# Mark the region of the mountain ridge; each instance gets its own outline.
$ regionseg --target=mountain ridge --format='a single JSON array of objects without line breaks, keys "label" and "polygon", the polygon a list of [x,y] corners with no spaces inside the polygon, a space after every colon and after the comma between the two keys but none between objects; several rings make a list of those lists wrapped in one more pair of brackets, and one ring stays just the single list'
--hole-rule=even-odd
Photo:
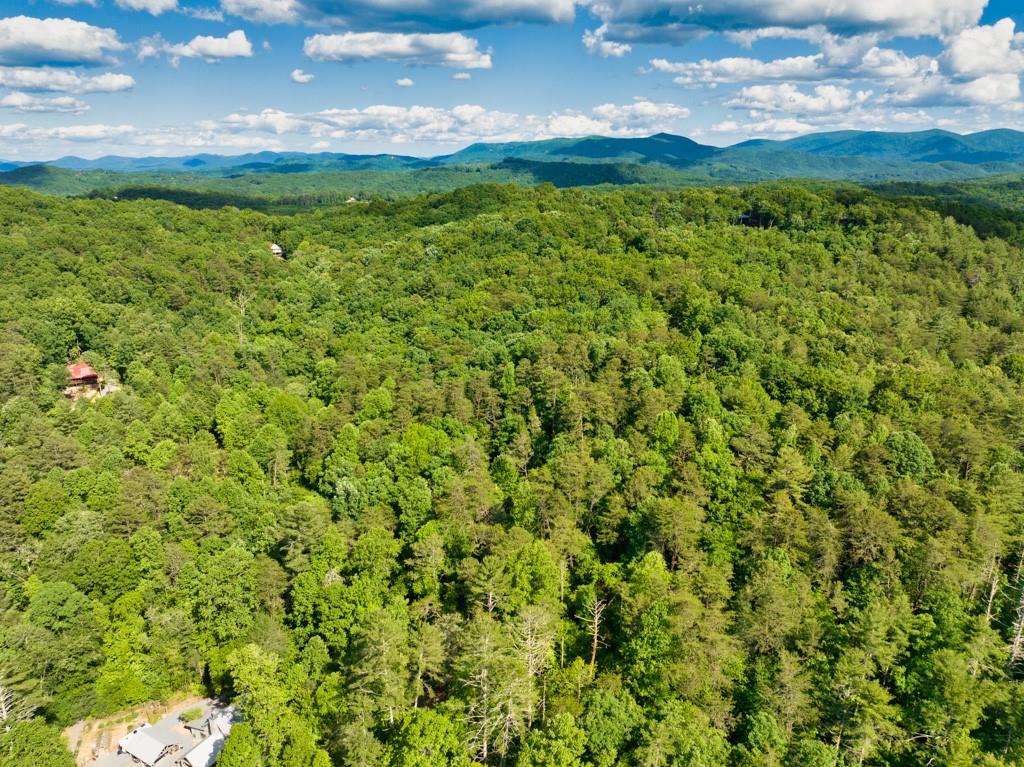
[{"label": "mountain ridge", "polygon": [[[509,169],[508,160],[530,163],[531,175],[544,179],[632,179],[627,183],[644,183],[645,176],[666,179],[665,171],[683,174],[687,182],[738,183],[793,178],[863,182],[902,181],[948,181],[1002,174],[1024,173],[1024,132],[1003,128],[963,135],[940,129],[909,132],[859,131],[852,130],[814,133],[784,140],[754,139],[723,147],[702,144],[684,136],[660,132],[646,137],[591,136],[518,142],[475,143],[449,154],[426,157],[386,153],[368,154],[281,152],[264,151],[232,155],[205,153],[167,157],[129,157],[110,155],[92,160],[71,156],[35,163],[0,160],[0,183],[39,187],[43,183],[68,189],[99,188],[98,178],[109,186],[109,175],[145,174],[189,178],[265,178],[270,175],[363,172],[393,174],[452,168]],[[584,164],[646,167],[651,172],[582,171]],[[66,178],[24,171],[30,167],[45,167],[66,172]]]},{"label": "mountain ridge", "polygon": [[[282,165],[295,162],[318,163],[318,169],[327,169],[331,164],[371,168],[496,162],[509,157],[529,159],[546,156],[607,161],[629,159],[675,165],[726,155],[741,149],[797,150],[812,154],[839,156],[880,156],[904,159],[924,158],[928,162],[948,161],[961,157],[977,158],[977,163],[1009,158],[1024,162],[1024,133],[1007,127],[965,134],[938,129],[908,132],[864,131],[851,130],[814,133],[788,139],[752,139],[721,147],[700,143],[684,136],[663,132],[641,137],[612,137],[597,135],[574,138],[561,137],[534,141],[506,142],[476,142],[452,153],[424,157],[389,153],[282,152],[264,151],[231,155],[200,153],[190,155],[137,157],[112,155],[91,159],[70,155],[48,160],[26,161],[0,160],[0,170],[29,165],[49,165],[75,170],[187,170],[235,168],[255,163]],[[935,155],[935,149],[944,147],[945,151]]]}]

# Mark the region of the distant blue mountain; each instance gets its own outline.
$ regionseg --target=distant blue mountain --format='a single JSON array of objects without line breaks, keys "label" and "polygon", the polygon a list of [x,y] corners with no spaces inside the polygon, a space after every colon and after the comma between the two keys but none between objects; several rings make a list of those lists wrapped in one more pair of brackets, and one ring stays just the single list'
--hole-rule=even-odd
[{"label": "distant blue mountain", "polygon": [[[421,167],[426,161],[421,158],[389,154],[361,155],[330,153],[271,152],[266,151],[239,155],[202,154],[174,157],[140,157],[106,156],[92,160],[71,156],[30,164],[44,164],[72,170],[106,170],[120,172],[139,172],[172,171],[222,174],[239,168],[243,172],[295,172],[294,165],[304,166],[303,170],[398,170],[409,167]],[[6,163],[14,167],[31,163]]]},{"label": "distant blue mountain", "polygon": [[[358,155],[337,153],[261,152],[238,155],[201,154],[176,157],[131,157],[109,156],[91,160],[70,156],[36,164],[77,171],[109,171],[123,173],[174,172],[231,177],[257,173],[299,173],[333,171],[404,171],[458,165],[495,165],[511,159],[542,163],[602,163],[654,165],[680,170],[695,178],[730,180],[752,180],[793,177],[874,181],[890,179],[909,180],[949,180],[995,174],[1024,172],[1024,133],[1009,128],[963,135],[941,130],[911,132],[843,131],[812,134],[786,140],[751,140],[727,147],[704,145],[682,136],[663,133],[641,138],[587,137],[501,143],[477,143],[451,154],[427,158],[387,154]],[[31,163],[0,160],[0,172],[14,170]]]}]

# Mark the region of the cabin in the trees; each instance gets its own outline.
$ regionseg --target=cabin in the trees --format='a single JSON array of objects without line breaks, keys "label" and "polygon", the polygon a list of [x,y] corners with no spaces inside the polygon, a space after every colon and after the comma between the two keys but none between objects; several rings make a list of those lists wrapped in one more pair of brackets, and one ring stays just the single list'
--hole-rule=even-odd
[{"label": "cabin in the trees", "polygon": [[80,361],[68,364],[66,368],[69,379],[69,385],[63,391],[64,395],[74,401],[82,398],[91,399],[104,396],[121,388],[115,382],[107,382],[87,363]]},{"label": "cabin in the trees", "polygon": [[100,385],[100,379],[98,373],[94,370],[87,363],[81,362],[68,364],[67,368],[71,381],[71,386],[84,386],[98,389]]},{"label": "cabin in the trees", "polygon": [[67,370],[70,380],[70,385],[64,389],[64,395],[73,400],[83,397],[94,397],[100,394],[102,387],[102,380],[97,372],[86,363],[82,362],[76,362],[67,365]]},{"label": "cabin in the trees", "polygon": [[150,726],[146,725],[131,731],[118,742],[118,753],[128,754],[135,763],[145,765],[145,767],[154,767],[160,760],[179,749],[178,744],[165,744],[152,735]]},{"label": "cabin in the trees", "polygon": [[273,255],[279,258],[283,258],[284,253],[283,249],[280,245],[276,243],[272,243],[270,246],[270,250]]}]

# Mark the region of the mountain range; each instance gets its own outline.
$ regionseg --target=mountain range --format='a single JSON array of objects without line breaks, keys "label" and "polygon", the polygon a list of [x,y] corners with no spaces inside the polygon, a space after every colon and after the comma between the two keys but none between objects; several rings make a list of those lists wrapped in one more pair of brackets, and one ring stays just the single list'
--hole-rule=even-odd
[{"label": "mountain range", "polygon": [[[37,163],[0,161],[0,183],[67,190],[67,194],[114,186],[122,174],[145,174],[147,183],[160,183],[172,176],[173,185],[184,186],[185,177],[198,180],[258,178],[263,174],[333,174],[332,178],[371,178],[375,174],[411,173],[423,176],[411,188],[429,187],[429,179],[449,179],[443,169],[476,170],[482,180],[534,179],[565,186],[598,183],[736,183],[786,178],[800,178],[862,182],[901,181],[945,181],[1024,172],[1024,132],[1002,129],[963,135],[941,130],[899,133],[893,132],[842,131],[813,134],[785,140],[756,139],[725,147],[706,145],[685,137],[664,133],[638,138],[615,138],[598,136],[501,143],[476,143],[450,154],[426,158],[404,155],[279,152],[262,152],[239,155],[200,154],[174,157],[132,157],[108,156],[90,160],[71,156]],[[359,185],[343,184],[339,188],[358,191]]]}]

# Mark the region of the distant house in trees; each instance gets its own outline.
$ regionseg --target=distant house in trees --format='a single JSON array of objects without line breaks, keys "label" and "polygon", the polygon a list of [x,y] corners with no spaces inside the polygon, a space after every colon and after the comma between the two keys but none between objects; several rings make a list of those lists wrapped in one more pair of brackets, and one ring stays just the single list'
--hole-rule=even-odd
[{"label": "distant house in trees", "polygon": [[134,762],[150,767],[156,765],[158,761],[179,749],[178,744],[165,744],[152,735],[148,724],[131,731],[118,742],[118,753],[128,754]]},{"label": "distant house in trees", "polygon": [[99,395],[102,387],[102,381],[97,372],[84,362],[75,362],[67,365],[67,371],[70,378],[70,385],[64,389],[64,395],[73,400],[85,397],[91,398]]},{"label": "distant house in trees", "polygon": [[73,401],[82,398],[91,399],[102,396],[118,390],[120,388],[116,383],[106,382],[91,366],[84,362],[75,362],[67,365],[66,369],[70,380],[70,385],[63,390],[64,395]]},{"label": "distant house in trees", "polygon": [[271,253],[275,256],[279,258],[283,258],[284,251],[280,245],[276,243],[272,243],[270,246]]},{"label": "distant house in trees", "polygon": [[67,369],[72,381],[71,386],[85,386],[95,388],[99,388],[100,380],[98,373],[94,370],[87,363],[81,362],[68,364]]}]

